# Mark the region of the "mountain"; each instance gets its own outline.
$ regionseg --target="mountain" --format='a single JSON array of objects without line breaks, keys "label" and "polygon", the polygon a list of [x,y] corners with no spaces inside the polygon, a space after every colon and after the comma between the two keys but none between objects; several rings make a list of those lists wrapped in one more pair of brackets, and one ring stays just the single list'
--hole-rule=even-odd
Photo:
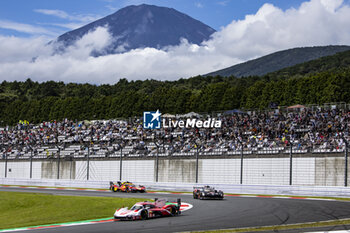
[{"label": "mountain", "polygon": [[60,49],[63,49],[77,41],[85,35],[98,27],[103,27],[108,25],[109,31],[112,34],[114,41],[110,47],[105,52],[105,54],[110,54],[128,51],[133,49],[140,48],[149,47],[161,49],[165,47],[180,44],[181,37],[187,39],[189,43],[200,44],[203,40],[208,40],[215,30],[199,21],[194,19],[189,16],[171,8],[161,7],[143,4],[136,6],[134,5],[123,8],[113,14],[100,19],[75,30],[65,33],[57,38],[57,42],[61,43]]},{"label": "mountain", "polygon": [[204,76],[234,76],[238,77],[249,76],[260,76],[283,69],[284,68],[289,67],[323,57],[333,55],[337,53],[346,51],[350,50],[350,46],[317,46],[315,47],[307,47],[290,49],[273,53],[262,57],[257,59],[251,60],[244,63],[239,64],[217,71],[210,73]]},{"label": "mountain", "polygon": [[345,51],[337,53],[334,55],[323,57],[307,62],[299,64],[276,71],[268,74],[268,75],[274,79],[280,79],[292,77],[297,75],[302,76],[329,71],[335,73],[346,70],[349,70],[350,66],[350,50]]}]

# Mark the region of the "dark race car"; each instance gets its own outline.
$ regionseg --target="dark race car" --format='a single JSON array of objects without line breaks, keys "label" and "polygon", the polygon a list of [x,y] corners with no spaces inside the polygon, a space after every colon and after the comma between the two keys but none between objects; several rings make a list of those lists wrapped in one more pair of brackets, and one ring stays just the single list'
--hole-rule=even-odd
[{"label": "dark race car", "polygon": [[202,187],[193,187],[193,198],[202,200],[205,199],[217,199],[221,200],[224,198],[224,194],[221,190],[217,190],[213,187],[208,186],[204,186]]},{"label": "dark race car", "polygon": [[125,182],[120,182],[120,181],[113,183],[115,182],[110,181],[110,187],[109,189],[114,192],[119,192],[117,191],[126,192],[142,192],[140,193],[146,192],[146,188],[143,186],[139,185],[137,186],[132,183],[127,181]]},{"label": "dark race car", "polygon": [[180,208],[181,204],[181,199],[177,199],[177,203],[169,202],[165,200],[161,200],[155,199],[156,200],[153,202],[144,201],[146,202],[139,202],[129,209],[127,208],[129,207],[117,209],[114,214],[114,219],[123,220],[145,220],[151,218],[163,217],[170,216],[175,216],[181,214]]}]

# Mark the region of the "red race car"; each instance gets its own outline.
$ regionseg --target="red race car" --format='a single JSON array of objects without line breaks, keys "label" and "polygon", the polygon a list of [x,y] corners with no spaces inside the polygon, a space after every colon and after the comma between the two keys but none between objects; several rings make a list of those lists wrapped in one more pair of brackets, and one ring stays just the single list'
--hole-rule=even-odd
[{"label": "red race car", "polygon": [[137,186],[132,183],[127,181],[125,182],[121,182],[119,181],[115,183],[111,181],[110,183],[110,187],[109,189],[114,192],[119,192],[117,191],[126,192],[139,192],[143,193],[146,192],[146,188],[143,186],[139,185]]},{"label": "red race car", "polygon": [[180,208],[181,204],[181,199],[177,199],[177,203],[169,202],[165,200],[161,200],[155,199],[155,202],[149,202],[147,201],[143,202],[139,202],[129,209],[127,208],[129,207],[117,209],[114,215],[114,219],[123,220],[145,220],[151,218],[163,217],[170,216],[175,216],[181,214]]}]

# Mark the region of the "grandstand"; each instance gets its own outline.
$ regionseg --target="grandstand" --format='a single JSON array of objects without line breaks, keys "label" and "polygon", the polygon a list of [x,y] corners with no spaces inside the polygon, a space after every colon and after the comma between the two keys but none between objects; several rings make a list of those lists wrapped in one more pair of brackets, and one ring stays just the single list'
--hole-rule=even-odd
[{"label": "grandstand", "polygon": [[[346,108],[338,108],[324,109],[317,107],[315,108],[303,108],[292,111],[239,112],[217,113],[215,117],[222,121],[222,128],[170,128],[154,130],[147,130],[143,129],[141,120],[137,118],[129,121],[116,120],[90,121],[75,122],[70,120],[43,122],[37,125],[20,123],[14,127],[7,127],[2,129],[0,134],[2,159],[41,159],[62,157],[69,158],[101,158],[112,157],[149,158],[157,155],[164,157],[192,157],[197,153],[202,156],[227,156],[243,154],[250,155],[272,155],[290,153],[302,154],[313,153],[344,153],[345,144],[350,138],[349,132],[350,126],[350,111]],[[205,119],[207,115],[199,116]]]}]

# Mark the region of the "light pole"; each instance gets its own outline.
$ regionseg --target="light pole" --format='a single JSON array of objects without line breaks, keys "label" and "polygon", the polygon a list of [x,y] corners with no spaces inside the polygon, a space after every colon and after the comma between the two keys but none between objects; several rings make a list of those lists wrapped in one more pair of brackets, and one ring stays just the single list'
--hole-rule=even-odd
[{"label": "light pole", "polygon": [[87,180],[89,180],[89,169],[90,171],[89,167],[90,163],[89,164],[90,156],[90,146],[91,142],[89,140],[87,147],[88,151],[87,156]]},{"label": "light pole", "polygon": [[240,168],[240,184],[243,184],[243,144],[241,140],[239,140],[239,141],[241,148],[240,159],[241,163]]},{"label": "light pole", "polygon": [[[158,171],[159,167],[159,146],[156,140],[155,138],[154,143],[155,144],[157,148],[156,159],[156,182],[158,182],[158,178],[159,170]],[[164,147],[164,144],[163,145]]]},{"label": "light pole", "polygon": [[289,181],[289,185],[292,185],[292,173],[293,165],[292,167],[293,157],[293,153],[292,148],[293,150],[293,145],[291,141],[290,142],[290,154],[289,152],[290,156],[290,166],[289,171],[290,169]]},{"label": "light pole", "polygon": [[199,174],[199,153],[200,141],[199,139],[195,142],[196,148],[196,178],[195,182],[198,183],[198,179],[199,175],[198,172]]},{"label": "light pole", "polygon": [[56,146],[58,150],[58,159],[57,164],[58,162],[57,167],[57,179],[60,179],[60,147],[57,143]]},{"label": "light pole", "polygon": [[8,150],[8,147],[5,152],[5,178],[7,178],[7,170],[8,156],[8,152],[7,154]]},{"label": "light pole", "polygon": [[29,147],[31,151],[30,160],[30,179],[32,179],[32,167],[33,153],[33,149],[31,145],[30,147]]},{"label": "light pole", "polygon": [[343,139],[345,143],[345,155],[344,153],[345,159],[345,165],[344,180],[344,186],[347,187],[348,183],[347,185],[348,175],[348,143],[346,139],[345,138],[344,136]]},{"label": "light pole", "polygon": [[122,138],[120,142],[118,142],[118,145],[120,149],[120,170],[119,179],[121,182],[122,178],[122,168],[123,168],[122,164],[123,150],[123,145],[124,141]]}]

